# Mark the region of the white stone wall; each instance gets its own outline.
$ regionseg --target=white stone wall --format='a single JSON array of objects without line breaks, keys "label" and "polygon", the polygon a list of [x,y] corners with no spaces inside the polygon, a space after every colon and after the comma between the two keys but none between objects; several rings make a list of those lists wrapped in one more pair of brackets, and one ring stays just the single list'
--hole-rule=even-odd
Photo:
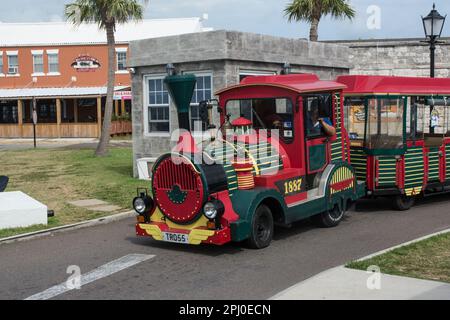
[{"label": "white stone wall", "polygon": [[[332,42],[350,46],[349,62],[353,65],[350,72],[352,74],[389,75],[394,76],[407,76],[430,77],[430,52],[429,45],[420,41],[424,39],[390,39],[386,40],[372,40],[350,41],[344,41]],[[436,62],[435,67],[436,77],[450,77],[450,39],[443,39],[446,43],[437,45],[436,54]]]}]

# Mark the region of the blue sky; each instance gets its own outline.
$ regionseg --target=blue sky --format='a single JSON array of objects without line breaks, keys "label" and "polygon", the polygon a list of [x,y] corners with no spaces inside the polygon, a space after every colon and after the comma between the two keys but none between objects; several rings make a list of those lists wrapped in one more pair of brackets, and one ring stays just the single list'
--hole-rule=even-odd
[{"label": "blue sky", "polygon": [[[309,28],[306,23],[288,23],[283,14],[283,10],[289,1],[285,0],[151,0],[146,10],[146,18],[168,18],[202,16],[203,12],[209,14],[209,19],[204,25],[218,29],[222,29],[244,31],[296,38],[308,38]],[[428,14],[432,7],[432,3],[436,2],[437,9],[442,15],[450,13],[450,0],[350,0],[357,12],[357,17],[352,21],[337,21],[327,18],[322,21],[319,28],[319,35],[321,40],[404,37],[423,37],[423,32],[420,16]],[[3,6],[0,15],[0,21],[7,22],[50,21],[63,19],[63,4],[72,1],[68,0],[14,0],[14,6]],[[367,8],[374,5],[380,8],[380,28],[370,30],[367,26],[368,15]],[[450,21],[447,22],[442,36],[450,36]]]}]

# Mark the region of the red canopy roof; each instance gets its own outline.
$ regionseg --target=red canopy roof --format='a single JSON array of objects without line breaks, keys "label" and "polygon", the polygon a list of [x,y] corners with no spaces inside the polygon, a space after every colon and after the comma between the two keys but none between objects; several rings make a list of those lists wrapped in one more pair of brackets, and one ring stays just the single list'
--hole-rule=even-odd
[{"label": "red canopy roof", "polygon": [[378,76],[354,75],[350,76],[339,76],[336,81],[345,84],[348,88],[343,92],[350,94],[384,94],[408,94],[429,95],[450,94],[450,78],[430,78],[408,77]]},{"label": "red canopy roof", "polygon": [[217,92],[216,95],[238,88],[261,86],[267,86],[278,87],[294,91],[300,93],[308,92],[327,91],[344,89],[346,85],[332,81],[323,81],[313,74],[291,74],[289,75],[254,76],[247,77],[238,85],[229,87]]}]

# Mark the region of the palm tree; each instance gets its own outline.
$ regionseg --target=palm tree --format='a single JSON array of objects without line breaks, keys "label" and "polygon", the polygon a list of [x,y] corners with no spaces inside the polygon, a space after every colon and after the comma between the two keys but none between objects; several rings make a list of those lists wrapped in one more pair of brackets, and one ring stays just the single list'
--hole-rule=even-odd
[{"label": "palm tree", "polygon": [[[76,26],[86,23],[96,23],[100,29],[106,31],[108,50],[108,71],[107,94],[104,119],[99,143],[95,152],[96,156],[105,156],[108,152],[107,148],[110,140],[110,130],[113,105],[113,99],[115,79],[115,33],[117,25],[126,23],[132,20],[139,21],[143,19],[144,7],[138,0],[75,0],[75,2],[65,5],[65,13],[66,19]],[[149,0],[143,0],[144,6]]]},{"label": "palm tree", "polygon": [[287,17],[289,22],[294,21],[305,21],[310,23],[310,41],[318,41],[318,26],[320,21],[323,16],[330,15],[334,18],[339,19],[351,19],[355,17],[355,11],[348,2],[348,0],[293,0],[286,8],[284,11]]}]

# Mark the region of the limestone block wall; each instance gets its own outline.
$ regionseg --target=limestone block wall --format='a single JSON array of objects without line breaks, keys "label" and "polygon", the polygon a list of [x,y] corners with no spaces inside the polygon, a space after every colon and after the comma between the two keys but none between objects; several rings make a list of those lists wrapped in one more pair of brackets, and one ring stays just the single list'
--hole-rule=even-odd
[{"label": "limestone block wall", "polygon": [[[424,39],[383,39],[381,40],[339,41],[330,42],[348,46],[350,50],[349,55],[349,61],[353,66],[350,71],[351,74],[367,74],[382,75],[430,77],[430,54],[429,45],[421,42]],[[436,77],[450,77],[450,38],[442,38],[445,43],[437,45],[436,54]]]}]

